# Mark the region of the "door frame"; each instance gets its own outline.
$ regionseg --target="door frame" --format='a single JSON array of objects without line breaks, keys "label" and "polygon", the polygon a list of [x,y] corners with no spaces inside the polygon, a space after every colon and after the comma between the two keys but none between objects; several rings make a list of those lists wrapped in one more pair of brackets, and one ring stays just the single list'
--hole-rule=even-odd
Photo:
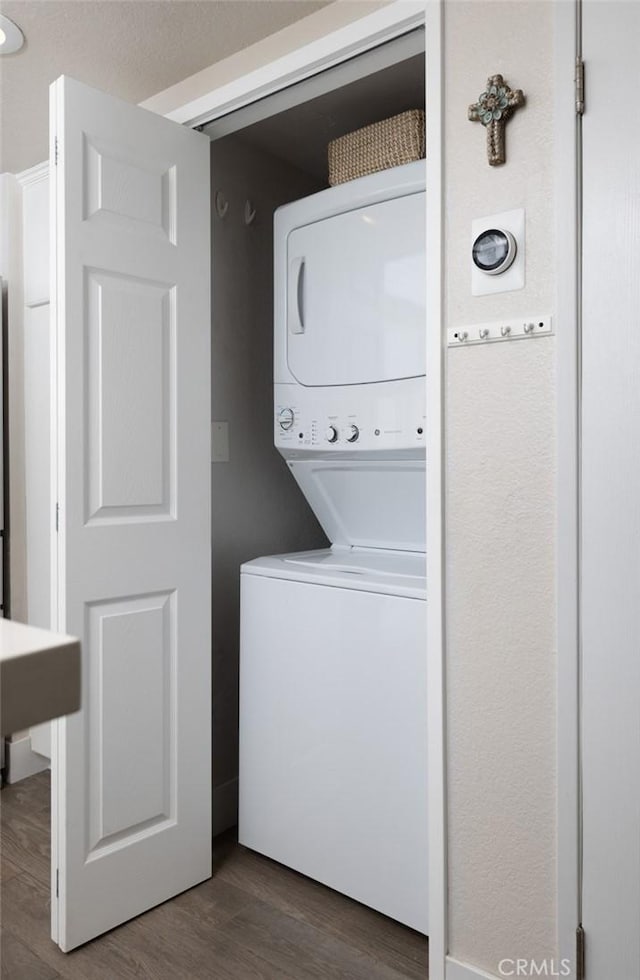
[{"label": "door frame", "polygon": [[581,922],[580,643],[580,534],[581,338],[581,118],[576,111],[574,79],[576,59],[581,52],[580,33],[580,0],[556,4],[554,14],[555,52],[554,158],[556,209],[555,231],[556,247],[557,379],[556,421],[557,427],[557,577],[556,586],[557,608],[557,926],[559,958],[571,962],[571,980],[578,976],[576,958],[576,931]]},{"label": "door frame", "polygon": [[[426,124],[427,162],[426,197],[429,202],[426,237],[428,254],[433,256],[427,267],[427,319],[431,324],[443,323],[443,287],[442,270],[443,240],[443,149],[443,0],[395,0],[380,9],[289,52],[166,113],[166,117],[192,127],[204,125],[418,27],[425,26],[427,105]],[[427,579],[429,586],[427,609],[429,852],[429,975],[432,980],[445,979],[447,944],[447,856],[445,738],[445,556],[444,537],[445,519],[444,454],[445,450],[444,409],[446,363],[442,330],[431,330],[427,336],[427,364],[432,367],[427,394],[426,453],[429,464],[427,468]]]}]

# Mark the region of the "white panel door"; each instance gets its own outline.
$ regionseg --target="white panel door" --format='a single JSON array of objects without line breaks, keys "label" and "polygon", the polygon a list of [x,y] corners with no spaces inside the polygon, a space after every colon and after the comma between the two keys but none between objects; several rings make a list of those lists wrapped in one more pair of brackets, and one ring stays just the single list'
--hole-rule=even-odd
[{"label": "white panel door", "polygon": [[53,938],[67,951],[211,875],[210,518],[209,414],[210,390],[209,143],[204,136],[63,77],[52,86],[53,185],[53,223],[56,247],[53,266],[55,450],[59,532],[54,538],[54,621],[59,629],[81,637],[83,653],[82,711],[58,723],[54,752],[53,824],[54,880],[58,871],[58,899],[52,900]]},{"label": "white panel door", "polygon": [[640,304],[640,134],[638,126],[640,3],[598,1],[583,4],[583,47],[587,76],[587,105],[583,123],[584,210],[582,514],[583,536],[582,625],[583,676],[582,693],[583,816],[583,923],[586,935],[586,976],[594,980],[637,980],[640,975]]}]

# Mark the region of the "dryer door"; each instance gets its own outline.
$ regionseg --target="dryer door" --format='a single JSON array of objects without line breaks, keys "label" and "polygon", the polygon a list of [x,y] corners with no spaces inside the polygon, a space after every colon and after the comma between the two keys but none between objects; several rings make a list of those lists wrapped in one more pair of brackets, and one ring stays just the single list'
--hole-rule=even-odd
[{"label": "dryer door", "polygon": [[287,249],[287,357],[289,369],[300,384],[308,386],[344,385],[395,380],[424,374],[426,321],[425,266],[425,193],[421,192],[343,213],[296,229],[289,235]]}]

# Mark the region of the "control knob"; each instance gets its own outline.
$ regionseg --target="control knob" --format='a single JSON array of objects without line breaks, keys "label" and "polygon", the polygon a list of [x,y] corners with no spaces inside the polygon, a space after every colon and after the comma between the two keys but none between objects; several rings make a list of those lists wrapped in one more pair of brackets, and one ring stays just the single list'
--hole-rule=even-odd
[{"label": "control knob", "polygon": [[287,431],[291,429],[294,423],[294,411],[290,408],[285,408],[280,411],[278,420],[280,428],[284,431]]},{"label": "control knob", "polygon": [[351,424],[347,429],[347,442],[352,443],[356,442],[359,437],[359,429],[357,425]]},{"label": "control knob", "polygon": [[338,432],[335,426],[331,425],[326,429],[325,435],[326,439],[329,443],[335,443],[338,439]]}]

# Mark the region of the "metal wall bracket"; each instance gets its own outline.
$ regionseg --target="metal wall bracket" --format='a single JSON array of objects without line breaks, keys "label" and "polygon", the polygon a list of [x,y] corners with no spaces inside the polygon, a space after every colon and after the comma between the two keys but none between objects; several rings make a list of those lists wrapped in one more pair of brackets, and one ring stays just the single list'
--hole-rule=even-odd
[{"label": "metal wall bracket", "polygon": [[506,318],[502,320],[448,328],[447,333],[448,347],[459,347],[512,341],[550,335],[553,333],[552,315],[531,315],[523,317]]}]

